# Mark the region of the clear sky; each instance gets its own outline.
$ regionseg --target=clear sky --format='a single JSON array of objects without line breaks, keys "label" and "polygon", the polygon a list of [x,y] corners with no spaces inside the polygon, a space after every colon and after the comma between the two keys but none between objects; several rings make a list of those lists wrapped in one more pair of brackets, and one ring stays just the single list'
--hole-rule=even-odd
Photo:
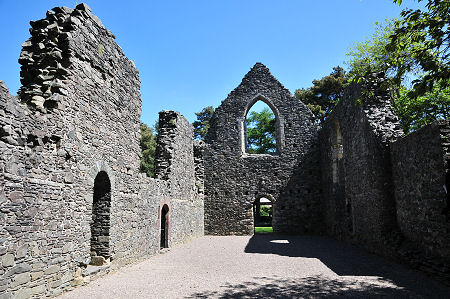
[{"label": "clear sky", "polygon": [[[415,8],[419,5],[414,0],[406,0],[401,7],[389,0],[183,0],[137,1],[94,0],[86,2],[107,28],[116,35],[116,40],[128,58],[134,61],[140,72],[143,107],[141,121],[153,126],[160,110],[178,110],[192,122],[196,119],[194,113],[209,105],[217,107],[227,94],[239,84],[242,78],[256,62],[263,62],[286,88],[293,93],[296,89],[310,87],[312,81],[329,74],[334,66],[343,66],[349,47],[363,40],[373,32],[375,22],[398,16],[403,7]],[[29,38],[29,21],[44,18],[47,10],[57,6],[74,7],[82,1],[50,0],[0,0],[0,80],[5,81],[12,94],[16,94],[20,84],[18,59],[22,43]]]}]

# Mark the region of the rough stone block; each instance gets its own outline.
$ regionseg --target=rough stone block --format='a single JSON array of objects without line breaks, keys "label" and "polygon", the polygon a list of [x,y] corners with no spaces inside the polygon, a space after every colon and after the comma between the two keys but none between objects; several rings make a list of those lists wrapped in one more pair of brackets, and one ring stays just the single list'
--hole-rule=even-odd
[{"label": "rough stone block", "polygon": [[12,254],[5,254],[2,258],[2,266],[6,268],[7,267],[13,266],[14,264],[14,255]]},{"label": "rough stone block", "polygon": [[15,276],[14,277],[11,283],[11,288],[15,288],[20,285],[24,284],[30,281],[31,280],[31,276],[29,272],[25,273],[22,273]]},{"label": "rough stone block", "polygon": [[49,267],[44,271],[45,276],[46,275],[47,275],[55,273],[59,271],[60,270],[60,266],[58,265],[53,265]]}]

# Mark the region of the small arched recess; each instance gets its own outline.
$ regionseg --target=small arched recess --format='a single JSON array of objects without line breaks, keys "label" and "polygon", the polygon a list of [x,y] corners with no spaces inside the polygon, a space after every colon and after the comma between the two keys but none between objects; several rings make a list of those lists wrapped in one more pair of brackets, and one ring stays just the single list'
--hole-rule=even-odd
[{"label": "small arched recess", "polygon": [[242,154],[248,155],[247,148],[247,138],[246,134],[247,130],[246,125],[246,119],[247,115],[252,107],[256,102],[261,101],[265,103],[272,111],[275,117],[275,129],[276,151],[272,155],[280,155],[282,151],[284,143],[284,122],[277,108],[273,103],[273,101],[263,95],[259,94],[250,101],[249,101],[244,110],[244,113],[238,121],[238,125],[240,129],[240,145]]}]

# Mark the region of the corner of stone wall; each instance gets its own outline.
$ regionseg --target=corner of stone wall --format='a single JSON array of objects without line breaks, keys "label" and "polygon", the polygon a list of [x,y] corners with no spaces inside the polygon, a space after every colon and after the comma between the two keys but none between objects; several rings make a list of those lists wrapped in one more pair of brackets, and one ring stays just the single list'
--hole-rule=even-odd
[{"label": "corner of stone wall", "polygon": [[389,146],[389,142],[392,142],[404,135],[398,118],[395,114],[393,104],[391,92],[387,85],[387,80],[384,75],[384,73],[372,73],[368,80],[364,79],[363,83],[358,87],[360,95],[359,99],[362,101],[362,109],[374,133],[385,146]]},{"label": "corner of stone wall", "polygon": [[[321,152],[322,184],[324,192],[324,203],[327,208],[326,213],[326,219],[328,230],[333,234],[344,239],[353,239],[367,247],[374,246],[380,250],[384,249],[382,237],[387,233],[396,229],[394,190],[392,180],[392,166],[390,152],[390,144],[403,135],[398,117],[394,113],[390,91],[383,73],[375,73],[358,85],[355,81],[344,90],[343,99],[336,105],[319,132]],[[336,150],[337,145],[340,149],[341,158],[333,158]]]},{"label": "corner of stone wall", "polygon": [[399,259],[438,278],[447,280],[450,284],[450,202],[448,193],[450,188],[447,175],[450,171],[450,120],[440,120],[426,126],[392,143],[393,178],[395,191],[399,241],[390,245]]},{"label": "corner of stone wall", "polygon": [[190,177],[192,171],[192,179],[194,175],[194,160],[193,129],[185,117],[178,112],[174,111],[163,111],[159,113],[159,127],[156,150],[155,151],[155,178],[163,180],[182,180],[186,177]]}]

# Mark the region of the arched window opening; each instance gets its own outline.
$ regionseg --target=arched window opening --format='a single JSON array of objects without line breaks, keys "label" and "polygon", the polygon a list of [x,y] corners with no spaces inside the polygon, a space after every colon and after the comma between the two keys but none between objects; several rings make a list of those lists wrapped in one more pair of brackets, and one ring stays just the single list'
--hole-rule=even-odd
[{"label": "arched window opening", "polygon": [[166,205],[164,205],[161,210],[160,229],[160,247],[161,249],[166,248],[168,248],[169,224],[169,207]]},{"label": "arched window opening", "polygon": [[108,176],[105,171],[100,171],[97,175],[94,182],[94,190],[92,211],[91,234],[91,264],[96,265],[102,265],[108,262],[110,255],[110,242],[110,218],[111,196],[111,184]]},{"label": "arched window opening", "polygon": [[273,204],[272,200],[266,197],[260,197],[256,199],[253,205],[254,225],[254,233],[269,233],[273,232]]},{"label": "arched window opening", "polygon": [[245,148],[247,153],[254,154],[275,154],[278,148],[277,143],[277,117],[273,110],[262,100],[257,100],[251,107],[251,108],[247,113],[245,117]]}]

